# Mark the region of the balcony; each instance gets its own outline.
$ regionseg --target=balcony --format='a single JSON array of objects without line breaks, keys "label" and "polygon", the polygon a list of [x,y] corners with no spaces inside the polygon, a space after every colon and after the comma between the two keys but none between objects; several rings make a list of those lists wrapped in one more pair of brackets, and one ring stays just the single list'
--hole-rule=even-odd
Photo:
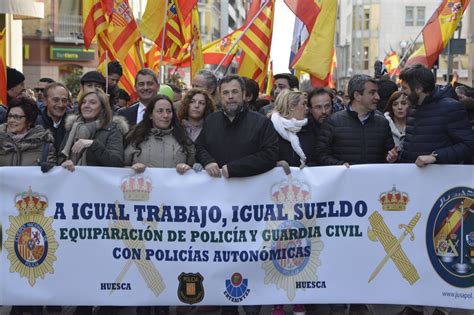
[{"label": "balcony", "polygon": [[81,15],[58,15],[55,20],[51,21],[53,26],[54,32],[54,42],[70,43],[79,44],[83,44],[82,17]]}]

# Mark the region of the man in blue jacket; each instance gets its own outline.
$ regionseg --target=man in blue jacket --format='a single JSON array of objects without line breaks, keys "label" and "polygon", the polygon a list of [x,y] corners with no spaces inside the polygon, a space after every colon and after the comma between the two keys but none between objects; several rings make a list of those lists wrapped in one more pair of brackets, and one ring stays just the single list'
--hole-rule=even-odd
[{"label": "man in blue jacket", "polygon": [[435,163],[444,164],[458,164],[462,163],[469,164],[474,153],[474,135],[469,122],[466,109],[456,98],[456,94],[450,85],[443,87],[435,85],[435,79],[433,73],[423,65],[418,64],[406,68],[399,74],[402,81],[402,91],[407,97],[413,109],[407,120],[406,135],[401,154],[400,161],[406,163],[415,163],[420,167]]}]

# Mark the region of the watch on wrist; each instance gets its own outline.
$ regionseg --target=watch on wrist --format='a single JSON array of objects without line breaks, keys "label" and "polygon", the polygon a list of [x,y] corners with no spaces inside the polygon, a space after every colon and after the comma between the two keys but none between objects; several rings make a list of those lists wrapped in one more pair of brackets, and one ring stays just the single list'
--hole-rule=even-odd
[{"label": "watch on wrist", "polygon": [[432,155],[435,159],[435,161],[437,161],[438,153],[435,151],[434,150],[431,154],[431,157]]}]

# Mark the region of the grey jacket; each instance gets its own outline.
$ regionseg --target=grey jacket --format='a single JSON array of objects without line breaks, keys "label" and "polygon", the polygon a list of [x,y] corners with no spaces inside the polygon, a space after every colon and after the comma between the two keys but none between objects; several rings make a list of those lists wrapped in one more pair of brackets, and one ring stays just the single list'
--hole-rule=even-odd
[{"label": "grey jacket", "polygon": [[187,155],[185,148],[179,144],[172,134],[172,129],[166,130],[162,130],[153,128],[151,132],[150,136],[140,144],[138,149],[135,145],[128,145],[125,150],[125,166],[131,166],[136,163],[142,163],[148,167],[165,168],[174,168],[179,163],[184,163],[193,166],[195,159],[195,152],[194,145],[190,145],[187,149],[189,152]]},{"label": "grey jacket", "polygon": [[[25,136],[20,139],[15,140],[12,135],[6,132],[6,124],[0,125],[0,166],[34,166],[38,165],[38,162],[49,162],[56,163],[54,146],[53,144],[54,140],[52,134],[41,126],[37,125],[29,129],[25,135]],[[43,150],[46,150],[46,161],[42,161]]]}]

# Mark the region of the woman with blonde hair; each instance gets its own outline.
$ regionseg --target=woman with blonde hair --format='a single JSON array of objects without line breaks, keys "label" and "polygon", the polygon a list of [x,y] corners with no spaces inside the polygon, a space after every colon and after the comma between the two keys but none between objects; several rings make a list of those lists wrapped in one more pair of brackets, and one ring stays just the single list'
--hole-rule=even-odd
[{"label": "woman with blonde hair", "polygon": [[204,120],[208,115],[216,110],[214,101],[210,94],[206,90],[199,88],[191,88],[184,96],[179,107],[177,114],[178,118],[191,140],[195,141],[201,132]]},{"label": "woman with blonde hair", "polygon": [[123,136],[128,130],[127,122],[120,116],[113,116],[106,94],[100,90],[85,93],[79,100],[78,105],[78,114],[72,114],[67,117],[65,126],[67,132],[64,140],[61,146],[60,161],[64,161],[61,165],[70,171],[74,171],[75,165],[122,167],[124,159],[123,146]]},{"label": "woman with blonde hair", "polygon": [[315,136],[307,127],[308,120],[306,117],[308,111],[307,106],[307,99],[303,92],[296,90],[285,90],[278,95],[275,101],[275,105],[271,116],[271,120],[279,136],[279,160],[285,160],[291,166],[297,166],[301,167],[308,166],[316,165],[315,152]]}]

